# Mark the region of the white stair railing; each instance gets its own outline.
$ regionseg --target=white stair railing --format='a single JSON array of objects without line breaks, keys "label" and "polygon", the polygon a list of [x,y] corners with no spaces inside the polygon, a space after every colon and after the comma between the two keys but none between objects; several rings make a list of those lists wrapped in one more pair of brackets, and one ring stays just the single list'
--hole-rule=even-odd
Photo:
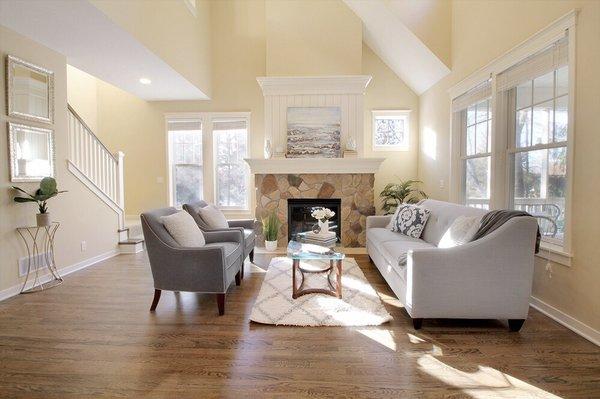
[{"label": "white stair railing", "polygon": [[123,163],[124,153],[120,151],[113,155],[87,125],[79,115],[68,104],[69,118],[68,136],[69,140],[69,169],[89,188],[119,214],[119,227],[124,228],[124,194]]}]

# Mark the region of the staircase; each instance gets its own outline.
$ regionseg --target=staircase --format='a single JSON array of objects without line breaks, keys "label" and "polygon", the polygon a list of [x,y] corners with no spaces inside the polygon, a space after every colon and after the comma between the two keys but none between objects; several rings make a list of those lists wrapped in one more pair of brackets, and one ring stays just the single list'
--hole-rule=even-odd
[{"label": "staircase", "polygon": [[118,227],[119,247],[122,253],[135,253],[143,250],[143,238],[130,237],[130,229],[125,225],[124,212],[124,191],[123,166],[124,152],[119,152],[112,154],[69,104],[68,112],[69,125],[68,129],[69,153],[67,163],[69,171],[75,175],[79,180],[114,211],[118,219]]}]

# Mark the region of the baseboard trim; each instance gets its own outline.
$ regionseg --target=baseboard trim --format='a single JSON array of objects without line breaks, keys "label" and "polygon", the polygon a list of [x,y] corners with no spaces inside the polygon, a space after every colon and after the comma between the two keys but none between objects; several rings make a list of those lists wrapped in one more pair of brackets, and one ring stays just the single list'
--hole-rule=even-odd
[{"label": "baseboard trim", "polygon": [[[101,254],[66,267],[59,269],[59,273],[62,277],[83,269],[120,254],[119,249],[115,249]],[[0,301],[2,301],[17,295],[21,292],[22,283],[21,283],[0,291]],[[52,279],[48,273],[38,279],[43,283],[48,282]],[[33,281],[27,283],[25,288],[28,289],[32,287]]]},{"label": "baseboard trim", "polygon": [[530,306],[544,314],[557,322],[567,328],[600,347],[600,332],[556,308],[533,296],[531,296],[530,302]]}]

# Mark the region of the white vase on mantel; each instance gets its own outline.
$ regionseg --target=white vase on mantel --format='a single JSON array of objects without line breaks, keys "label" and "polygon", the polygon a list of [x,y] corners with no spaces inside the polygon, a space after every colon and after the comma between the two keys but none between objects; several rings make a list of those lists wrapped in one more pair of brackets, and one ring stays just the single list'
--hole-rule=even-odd
[{"label": "white vase on mantel", "polygon": [[329,220],[321,221],[319,220],[318,222],[320,230],[319,233],[321,235],[328,235],[329,233]]},{"label": "white vase on mantel", "polygon": [[264,151],[264,155],[265,159],[270,159],[272,156],[272,149],[270,140],[266,140]]}]

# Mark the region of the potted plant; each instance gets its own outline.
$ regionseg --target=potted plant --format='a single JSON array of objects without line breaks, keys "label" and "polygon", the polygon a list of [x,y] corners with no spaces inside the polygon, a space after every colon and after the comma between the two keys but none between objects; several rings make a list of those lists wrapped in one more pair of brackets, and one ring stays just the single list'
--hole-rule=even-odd
[{"label": "potted plant", "polygon": [[427,194],[418,188],[416,184],[423,183],[418,180],[409,180],[403,181],[401,180],[397,183],[388,183],[380,194],[380,198],[382,199],[382,209],[385,214],[393,214],[399,204],[406,203],[416,203],[425,198],[428,198]]},{"label": "potted plant", "polygon": [[57,184],[55,179],[51,177],[44,177],[40,183],[40,187],[36,190],[34,194],[30,194],[18,187],[13,186],[12,188],[26,195],[27,197],[18,196],[14,197],[14,201],[19,203],[36,202],[38,206],[39,212],[36,216],[37,222],[37,226],[40,227],[48,226],[51,224],[50,215],[48,212],[47,201],[60,193],[67,192],[65,191],[57,191]]},{"label": "potted plant", "polygon": [[272,252],[276,250],[277,246],[278,234],[281,223],[277,216],[275,210],[266,217],[262,219],[263,232],[265,239],[265,246],[267,251]]},{"label": "potted plant", "polygon": [[319,207],[312,210],[311,216],[318,220],[319,226],[319,234],[324,235],[329,234],[329,220],[335,216],[335,212],[334,212],[328,208],[323,207]]}]

